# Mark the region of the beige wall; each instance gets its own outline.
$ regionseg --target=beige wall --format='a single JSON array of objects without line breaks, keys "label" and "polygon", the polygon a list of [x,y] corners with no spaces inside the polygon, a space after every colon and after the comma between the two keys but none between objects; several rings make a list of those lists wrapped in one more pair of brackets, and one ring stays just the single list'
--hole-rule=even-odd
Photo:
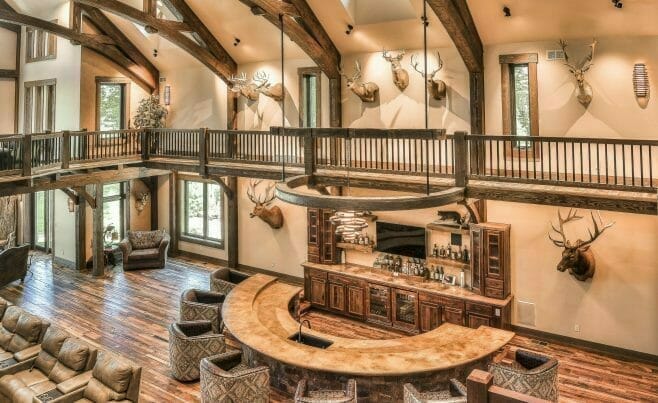
[{"label": "beige wall", "polygon": [[[15,132],[14,122],[15,120],[15,83],[14,79],[0,79],[0,99],[2,99],[2,108],[0,108],[0,134],[10,134]],[[16,69],[16,33],[0,27],[0,54],[4,56],[0,60],[0,69]]]}]

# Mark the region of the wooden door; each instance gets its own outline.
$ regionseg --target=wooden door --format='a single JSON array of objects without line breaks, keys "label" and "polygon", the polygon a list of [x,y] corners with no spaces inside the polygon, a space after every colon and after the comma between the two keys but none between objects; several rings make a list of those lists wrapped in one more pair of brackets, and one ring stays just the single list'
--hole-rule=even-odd
[{"label": "wooden door", "polygon": [[498,231],[491,231],[489,230],[484,232],[485,244],[485,256],[486,276],[489,278],[502,279],[502,238],[502,234]]},{"label": "wooden door", "polygon": [[421,332],[427,332],[439,327],[442,323],[442,307],[436,304],[425,302],[420,302],[419,309],[419,326]]},{"label": "wooden door", "polygon": [[491,318],[485,316],[469,313],[468,316],[468,327],[473,328],[478,328],[481,326],[492,326]]},{"label": "wooden door", "polygon": [[329,283],[329,305],[328,307],[332,310],[340,312],[344,312],[346,307],[345,288],[346,288],[343,284],[333,283]]},{"label": "wooden door", "polygon": [[443,321],[446,322],[456,324],[464,327],[464,311],[460,309],[457,309],[449,307],[443,307]]},{"label": "wooden door", "polygon": [[392,289],[392,311],[391,309],[393,326],[400,329],[413,332],[418,330],[418,308],[419,304],[418,299],[418,293],[412,291],[397,289]]},{"label": "wooden door", "polygon": [[321,235],[320,214],[320,210],[315,208],[307,208],[307,229],[308,233],[307,252],[307,258],[309,262],[320,263]]},{"label": "wooden door", "polygon": [[310,277],[310,296],[309,301],[314,305],[325,307],[327,306],[327,300],[326,296],[327,282],[325,279],[317,277]]},{"label": "wooden door", "polygon": [[346,290],[347,296],[347,314],[361,318],[365,316],[365,292],[364,288],[359,286],[349,285]]},{"label": "wooden door", "polygon": [[390,289],[389,287],[369,283],[367,287],[366,300],[366,316],[368,321],[389,325],[391,325],[391,312]]},{"label": "wooden door", "polygon": [[339,256],[336,244],[336,234],[335,236],[336,227],[330,220],[334,212],[333,210],[323,210],[320,211],[321,229],[320,255],[321,263],[326,264],[333,264],[339,262]]},{"label": "wooden door", "polygon": [[471,275],[471,282],[472,290],[474,293],[482,295],[484,288],[484,275],[482,258],[483,254],[483,244],[482,240],[483,232],[482,228],[472,224],[470,233],[471,243],[471,255],[470,259]]}]

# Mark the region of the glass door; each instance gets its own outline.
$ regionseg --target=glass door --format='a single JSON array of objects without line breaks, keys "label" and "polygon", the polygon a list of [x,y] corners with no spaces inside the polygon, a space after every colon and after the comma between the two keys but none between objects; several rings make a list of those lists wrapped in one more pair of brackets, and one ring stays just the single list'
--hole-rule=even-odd
[{"label": "glass door", "polygon": [[41,191],[33,194],[33,204],[34,208],[33,221],[33,242],[36,249],[47,251],[49,247],[49,230],[50,226],[49,219],[49,191]]},{"label": "glass door", "polygon": [[367,320],[372,321],[390,324],[390,317],[391,319],[390,308],[391,304],[390,299],[390,288],[383,286],[371,284],[368,284],[367,303]]},{"label": "glass door", "polygon": [[393,302],[394,306],[393,313],[393,326],[410,331],[414,331],[418,329],[418,297],[417,293],[405,290],[393,289]]}]

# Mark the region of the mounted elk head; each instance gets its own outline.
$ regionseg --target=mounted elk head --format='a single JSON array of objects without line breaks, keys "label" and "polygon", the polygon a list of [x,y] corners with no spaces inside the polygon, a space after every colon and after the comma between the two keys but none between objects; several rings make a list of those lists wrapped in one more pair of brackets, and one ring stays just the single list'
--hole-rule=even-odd
[{"label": "mounted elk head", "polygon": [[239,76],[232,75],[229,79],[232,84],[230,90],[234,92],[238,93],[246,98],[250,101],[257,101],[259,97],[260,91],[260,87],[266,84],[266,82],[258,83],[253,81],[251,82],[247,79],[246,75],[243,71]]},{"label": "mounted elk head", "polygon": [[258,217],[269,225],[274,229],[278,229],[282,227],[284,222],[282,211],[278,206],[269,207],[275,197],[274,190],[274,183],[271,183],[267,188],[265,194],[256,196],[256,189],[261,181],[252,180],[247,191],[247,195],[251,201],[255,204],[254,208],[250,215],[251,218]]},{"label": "mounted elk head", "polygon": [[406,52],[405,50],[400,51],[398,54],[393,56],[389,54],[387,50],[384,49],[382,53],[382,57],[391,64],[392,71],[394,84],[402,91],[406,89],[409,84],[409,76],[407,71],[401,66],[401,62]]},{"label": "mounted elk head", "polygon": [[375,101],[376,96],[380,88],[374,82],[360,82],[361,74],[360,62],[355,61],[355,74],[351,77],[349,77],[343,73],[342,65],[339,71],[340,75],[346,79],[347,87],[364,102],[370,103]]},{"label": "mounted elk head", "polygon": [[443,62],[441,58],[440,54],[437,50],[438,63],[438,67],[430,73],[428,74],[422,69],[421,69],[417,60],[416,59],[416,55],[412,55],[411,60],[411,64],[414,69],[426,80],[426,84],[431,95],[435,100],[441,100],[446,97],[447,87],[446,83],[440,79],[436,78],[436,74],[443,68]]},{"label": "mounted elk head", "polygon": [[568,43],[564,40],[560,40],[559,43],[564,53],[565,63],[569,70],[574,76],[577,82],[578,87],[577,98],[578,100],[583,106],[588,107],[593,97],[593,91],[589,83],[585,79],[585,74],[593,65],[593,57],[598,42],[594,39],[592,43],[589,45],[590,51],[588,55],[577,65],[571,64],[569,61],[569,57],[567,53],[567,49]]},{"label": "mounted elk head", "polygon": [[602,227],[600,227],[592,212],[591,216],[594,228],[594,233],[588,229],[590,239],[586,241],[578,240],[573,244],[565,238],[564,224],[584,218],[577,215],[577,211],[570,210],[566,218],[563,219],[558,209],[558,215],[559,223],[557,227],[551,223],[552,230],[560,236],[562,240],[556,240],[549,233],[549,238],[555,245],[564,249],[561,260],[557,267],[558,271],[563,272],[567,270],[578,280],[583,281],[593,277],[595,270],[595,259],[593,254],[590,249],[591,244],[607,229],[613,226],[615,222],[604,225],[599,214]]},{"label": "mounted elk head", "polygon": [[283,87],[281,83],[271,84],[269,82],[269,76],[264,71],[260,71],[255,74],[253,81],[257,83],[259,92],[268,97],[271,98],[277,102],[283,101],[284,94]]}]

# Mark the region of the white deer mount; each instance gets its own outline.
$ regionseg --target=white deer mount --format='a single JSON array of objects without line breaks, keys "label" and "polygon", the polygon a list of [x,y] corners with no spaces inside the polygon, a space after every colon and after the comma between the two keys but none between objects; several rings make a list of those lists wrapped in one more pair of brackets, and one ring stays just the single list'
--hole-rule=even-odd
[{"label": "white deer mount", "polygon": [[370,103],[374,102],[379,89],[378,85],[372,82],[361,82],[361,68],[359,62],[355,60],[355,71],[354,75],[350,77],[344,74],[342,65],[339,70],[340,75],[346,79],[347,87],[364,102]]},{"label": "white deer mount", "polygon": [[441,58],[440,54],[437,50],[438,67],[430,73],[428,74],[422,69],[420,68],[419,63],[416,59],[416,55],[412,55],[411,60],[411,64],[414,69],[424,78],[429,91],[432,97],[436,100],[443,100],[446,96],[447,90],[447,86],[445,82],[441,80],[436,77],[437,73],[443,68],[443,62]]},{"label": "white deer mount", "polygon": [[584,57],[582,61],[577,65],[571,64],[569,61],[569,57],[567,53],[567,49],[568,43],[564,40],[560,40],[559,43],[564,53],[565,60],[565,64],[576,79],[578,88],[576,96],[579,102],[586,108],[589,106],[593,97],[593,91],[591,86],[585,79],[585,74],[593,65],[593,58],[596,46],[597,46],[597,41],[595,38],[592,43],[589,45],[590,51],[588,55]]},{"label": "white deer mount", "polygon": [[406,89],[409,84],[409,76],[407,71],[401,66],[401,62],[405,55],[406,51],[404,49],[395,55],[390,55],[388,51],[384,49],[382,52],[382,57],[391,64],[391,69],[392,71],[394,84],[402,91]]},{"label": "white deer mount", "polygon": [[270,84],[268,75],[264,71],[259,71],[254,76],[250,83],[245,73],[242,73],[238,76],[232,75],[229,80],[232,84],[231,91],[238,93],[251,101],[257,101],[261,93],[273,99],[278,102],[283,99],[283,87],[280,83],[274,84]]},{"label": "white deer mount", "polygon": [[147,192],[138,192],[135,196],[135,207],[138,213],[141,213],[145,208],[148,204],[150,200],[150,194]]}]

